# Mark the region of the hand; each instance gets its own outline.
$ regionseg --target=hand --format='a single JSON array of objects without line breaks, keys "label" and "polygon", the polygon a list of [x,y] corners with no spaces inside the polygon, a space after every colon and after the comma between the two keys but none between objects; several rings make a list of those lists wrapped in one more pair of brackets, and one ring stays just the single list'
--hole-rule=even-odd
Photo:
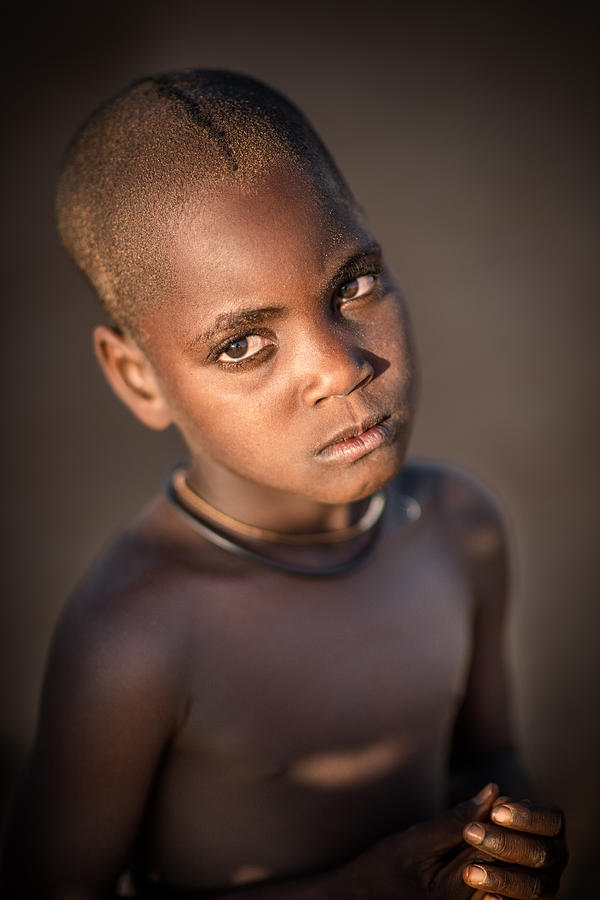
[{"label": "hand", "polygon": [[[518,900],[531,900],[556,896],[561,875],[568,858],[562,814],[558,809],[534,805],[526,800],[516,802],[506,797],[500,797],[494,802],[490,817],[492,821],[471,823],[462,831],[466,842],[483,853],[481,861],[465,866],[463,874],[465,883],[476,889],[475,897],[485,900],[504,900],[509,897]],[[485,856],[490,860],[498,860],[500,865],[485,861]]]},{"label": "hand", "polygon": [[371,900],[445,900],[471,900],[474,896],[478,900],[484,895],[468,886],[463,879],[463,871],[468,863],[487,857],[464,842],[463,830],[468,822],[488,820],[493,804],[500,793],[496,784],[488,784],[476,797],[459,804],[442,815],[385,838],[359,856],[343,870],[344,897],[359,897]]},{"label": "hand", "polygon": [[482,854],[464,843],[463,833],[466,819],[472,818],[472,825],[487,820],[499,792],[497,785],[490,783],[471,799],[461,803],[442,815],[413,827],[397,836],[399,856],[404,874],[417,889],[419,896],[431,900],[481,900],[483,893],[468,886],[463,877],[463,872],[467,864],[482,859]]}]

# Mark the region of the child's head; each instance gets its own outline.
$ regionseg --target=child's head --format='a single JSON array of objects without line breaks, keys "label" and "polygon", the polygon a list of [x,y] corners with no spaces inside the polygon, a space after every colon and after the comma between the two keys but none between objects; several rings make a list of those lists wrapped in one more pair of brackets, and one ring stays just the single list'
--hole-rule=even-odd
[{"label": "child's head", "polygon": [[112,322],[140,338],[143,334],[143,316],[147,307],[162,300],[171,272],[166,250],[173,231],[201,196],[205,202],[225,188],[250,193],[264,175],[275,168],[304,173],[307,180],[322,181],[352,204],[351,194],[321,141],[298,110],[281,95],[252,79],[223,70],[196,70],[144,78],[92,113],[69,145],[58,185],[57,200],[58,227],[65,247],[77,265],[90,280]]},{"label": "child's head", "polygon": [[[404,459],[412,409],[412,365],[407,323],[402,301],[358,206],[319,138],[295,107],[265,85],[229,72],[197,70],[143,79],[93,114],[69,146],[59,184],[57,208],[60,232],[68,251],[95,287],[114,327],[96,329],[96,348],[107,377],[119,396],[145,424],[161,429],[173,421],[183,433],[194,462],[213,483],[253,485],[330,502],[345,502],[367,495],[396,474]],[[382,446],[355,459],[319,451],[342,432],[358,431],[384,419]]]}]

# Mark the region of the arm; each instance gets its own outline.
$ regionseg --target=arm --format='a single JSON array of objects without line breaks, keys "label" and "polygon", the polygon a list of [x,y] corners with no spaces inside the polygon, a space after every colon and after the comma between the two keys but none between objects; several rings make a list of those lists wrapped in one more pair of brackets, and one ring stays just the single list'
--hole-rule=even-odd
[{"label": "arm", "polygon": [[450,532],[458,545],[458,551],[465,567],[472,593],[473,609],[472,653],[464,697],[455,723],[450,764],[451,769],[450,796],[453,801],[467,794],[483,781],[492,780],[500,784],[503,790],[518,796],[531,796],[531,788],[517,752],[512,720],[510,694],[505,656],[505,638],[509,584],[509,570],[506,534],[502,517],[494,501],[474,482],[465,476],[451,473],[446,476],[444,487],[444,504]]},{"label": "arm", "polygon": [[[504,653],[504,644],[508,586],[507,542],[501,515],[492,499],[466,477],[449,476],[446,486],[446,506],[469,577],[474,601],[472,658],[463,703],[456,720],[451,761],[451,791],[462,791],[482,778],[492,778],[514,797],[532,797],[532,789],[517,754],[512,728],[510,698]],[[465,842],[480,850],[481,860],[492,864],[465,868],[463,877],[473,888],[511,897],[555,896],[567,857],[562,815],[554,806],[536,806],[529,801],[511,801],[506,796],[498,798],[487,821],[476,827],[471,823],[464,831]]]},{"label": "arm", "polygon": [[181,708],[177,670],[167,645],[139,624],[143,601],[117,598],[116,614],[102,603],[73,606],[61,624],[55,638],[46,675],[36,741],[16,803],[4,854],[2,884],[8,897],[91,900],[113,897],[118,878],[128,864],[152,781],[165,746],[176,727]]},{"label": "arm", "polygon": [[[466,864],[478,858],[477,852],[464,844],[463,831],[466,822],[485,820],[498,796],[498,787],[490,783],[474,797],[459,804],[441,816],[385,838],[342,867],[317,876],[211,894],[184,894],[192,900],[234,900],[241,896],[254,900],[482,900],[465,883],[462,872]],[[159,900],[178,900],[178,895],[166,891],[151,894]]]}]

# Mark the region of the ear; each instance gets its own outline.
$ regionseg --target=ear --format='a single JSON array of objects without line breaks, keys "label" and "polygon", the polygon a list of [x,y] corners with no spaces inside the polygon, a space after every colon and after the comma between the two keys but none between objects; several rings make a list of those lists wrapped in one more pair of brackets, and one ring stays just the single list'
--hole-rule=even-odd
[{"label": "ear", "polygon": [[151,365],[145,354],[131,338],[105,326],[97,326],[94,330],[93,335],[95,352],[107,380],[115,393],[137,418],[150,428],[162,430],[168,427],[172,421],[171,413]]}]

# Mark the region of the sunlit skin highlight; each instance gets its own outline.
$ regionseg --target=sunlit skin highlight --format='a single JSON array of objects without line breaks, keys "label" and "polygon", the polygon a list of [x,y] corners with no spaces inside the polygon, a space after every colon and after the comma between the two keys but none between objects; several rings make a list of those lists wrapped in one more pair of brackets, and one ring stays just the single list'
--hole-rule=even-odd
[{"label": "sunlit skin highlight", "polygon": [[387,738],[376,741],[365,746],[335,749],[327,752],[313,754],[294,761],[287,772],[288,777],[293,781],[324,790],[333,790],[365,784],[383,777],[391,772],[401,764],[404,749],[401,739]]}]

